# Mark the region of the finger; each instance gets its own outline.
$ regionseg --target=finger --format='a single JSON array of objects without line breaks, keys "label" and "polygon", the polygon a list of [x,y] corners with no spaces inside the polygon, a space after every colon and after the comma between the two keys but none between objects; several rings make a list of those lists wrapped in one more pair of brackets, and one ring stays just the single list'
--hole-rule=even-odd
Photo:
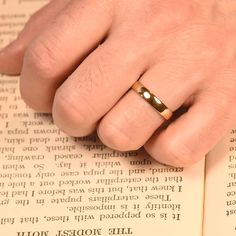
[{"label": "finger", "polygon": [[[117,103],[101,121],[98,128],[98,134],[102,141],[109,147],[119,150],[132,150],[137,149],[143,145],[151,136],[155,131],[164,121],[164,120],[156,110],[135,92],[131,90]],[[198,78],[202,78],[203,71],[200,70],[196,70],[194,63],[190,64],[182,64],[182,62],[173,62],[169,60],[160,62],[150,69],[141,77],[140,81],[168,107],[173,111],[176,110],[189,100],[200,82]],[[193,71],[196,71],[194,75]]]},{"label": "finger", "polygon": [[0,73],[10,74],[14,75],[15,74],[19,74],[21,70],[23,61],[23,56],[26,49],[30,43],[42,30],[48,22],[54,18],[58,13],[70,0],[54,0],[49,3],[34,14],[26,24],[24,28],[16,39],[3,49],[0,52]]},{"label": "finger", "polygon": [[109,29],[111,22],[111,13],[108,4],[105,7],[103,1],[72,0],[61,13],[28,48],[25,55],[20,84],[21,95],[27,104],[36,110],[44,112],[51,112],[52,104],[56,89],[74,70],[91,51],[103,40]]},{"label": "finger", "polygon": [[121,40],[118,36],[113,34],[99,47],[89,55],[77,69],[62,85],[57,91],[55,97],[53,105],[53,113],[54,121],[60,129],[73,136],[83,136],[92,132],[95,128],[99,120],[120,98],[134,82],[141,75],[145,69],[147,61],[140,49],[139,54],[133,45],[133,41]]},{"label": "finger", "polygon": [[228,95],[220,87],[216,89],[203,92],[197,97],[197,99],[187,112],[170,125],[160,133],[156,132],[144,146],[148,153],[153,157],[159,161],[166,164],[176,166],[188,166],[202,159],[208,151],[213,148],[213,147],[228,130],[232,128],[236,121],[236,113],[232,108],[232,104],[234,104],[236,100],[236,96],[234,94]]}]

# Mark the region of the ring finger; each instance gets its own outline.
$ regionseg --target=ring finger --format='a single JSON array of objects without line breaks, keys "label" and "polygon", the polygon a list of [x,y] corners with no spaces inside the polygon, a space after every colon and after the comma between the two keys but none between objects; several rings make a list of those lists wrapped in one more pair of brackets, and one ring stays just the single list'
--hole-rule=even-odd
[{"label": "ring finger", "polygon": [[[148,103],[132,90],[131,89],[101,121],[98,128],[98,135],[105,144],[112,148],[124,151],[137,149],[146,143],[146,142],[160,125],[165,121]],[[206,76],[204,70],[197,70],[195,63],[184,64],[180,62],[163,61],[163,62],[157,64],[146,72],[140,79],[141,82],[173,111],[175,111],[188,101],[189,102],[194,93],[199,86],[201,79]]]}]

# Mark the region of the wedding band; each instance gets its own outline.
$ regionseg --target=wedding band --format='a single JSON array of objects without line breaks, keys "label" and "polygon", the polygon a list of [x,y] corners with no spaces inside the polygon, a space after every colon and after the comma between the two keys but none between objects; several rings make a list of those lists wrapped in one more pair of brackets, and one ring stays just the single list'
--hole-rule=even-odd
[{"label": "wedding band", "polygon": [[133,84],[132,89],[136,92],[144,99],[153,107],[159,112],[161,116],[167,120],[173,115],[173,112],[159,99],[153,94],[145,87],[144,87],[142,83],[138,81],[137,81]]}]

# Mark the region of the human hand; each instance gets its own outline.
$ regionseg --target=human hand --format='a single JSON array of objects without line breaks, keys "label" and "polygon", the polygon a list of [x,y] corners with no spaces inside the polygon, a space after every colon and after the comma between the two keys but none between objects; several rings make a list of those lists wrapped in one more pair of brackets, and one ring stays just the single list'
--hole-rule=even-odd
[{"label": "human hand", "polygon": [[[143,146],[152,157],[163,163],[178,166],[187,166],[200,160],[236,122],[236,110],[234,106],[236,99],[236,63],[235,59],[236,39],[236,1],[190,0],[137,0],[53,0],[32,17],[19,37],[0,53],[0,73],[15,74],[21,73],[20,86],[22,97],[29,106],[38,111],[52,113],[55,122],[63,131],[73,136],[82,136],[87,135],[96,129],[100,138],[107,146],[119,150],[133,150]],[[152,107],[130,88],[138,79],[171,109],[177,113],[183,107],[188,107],[188,111],[171,121],[167,127],[160,129],[164,120]]]}]

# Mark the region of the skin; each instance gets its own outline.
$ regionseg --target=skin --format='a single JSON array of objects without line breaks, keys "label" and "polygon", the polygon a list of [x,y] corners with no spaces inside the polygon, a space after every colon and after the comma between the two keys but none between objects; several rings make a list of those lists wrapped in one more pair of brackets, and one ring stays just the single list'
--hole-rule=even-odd
[{"label": "skin", "polygon": [[[53,0],[33,16],[17,39],[0,52],[0,72],[8,74],[20,74],[20,89],[23,100],[36,111],[52,113],[56,125],[66,133],[73,136],[85,136],[96,130],[102,142],[113,149],[125,151],[139,149],[142,145],[152,157],[165,164],[176,166],[188,166],[200,160],[236,123],[236,111],[235,107],[236,97],[236,1],[232,0],[136,0]],[[129,87],[138,79],[174,112],[174,118],[167,122],[145,101]]]}]

